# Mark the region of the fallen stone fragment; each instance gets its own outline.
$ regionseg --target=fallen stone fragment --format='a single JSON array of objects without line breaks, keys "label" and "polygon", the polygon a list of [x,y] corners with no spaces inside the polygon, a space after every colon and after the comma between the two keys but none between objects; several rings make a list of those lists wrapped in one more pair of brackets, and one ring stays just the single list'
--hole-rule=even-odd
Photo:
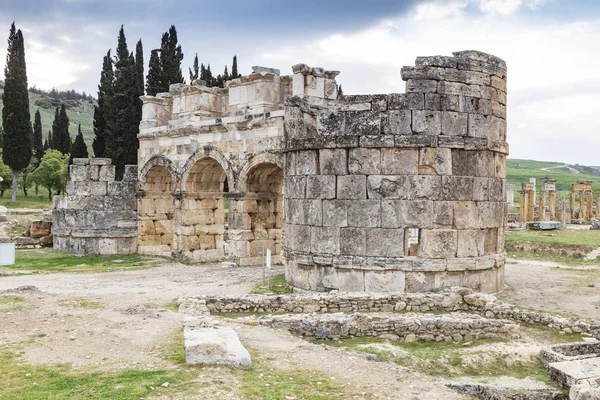
[{"label": "fallen stone fragment", "polygon": [[249,352],[242,344],[237,334],[232,328],[215,326],[211,327],[195,327],[186,324],[184,329],[185,355],[187,364],[204,365],[221,365],[229,367],[245,369],[251,367],[251,358]]}]

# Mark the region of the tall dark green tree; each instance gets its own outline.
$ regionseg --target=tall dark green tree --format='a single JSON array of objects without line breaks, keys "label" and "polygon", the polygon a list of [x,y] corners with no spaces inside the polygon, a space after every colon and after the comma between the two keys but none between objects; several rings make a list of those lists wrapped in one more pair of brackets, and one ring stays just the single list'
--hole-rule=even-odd
[{"label": "tall dark green tree", "polygon": [[3,148],[4,138],[4,131],[2,126],[0,126],[0,149]]},{"label": "tall dark green tree", "polygon": [[49,137],[47,137],[44,141],[43,148],[44,152],[45,152],[50,148],[49,143]]},{"label": "tall dark green tree", "polygon": [[138,92],[141,97],[145,91],[144,78],[144,66],[143,51],[143,47],[141,39],[136,43],[135,61],[137,77],[138,85]]},{"label": "tall dark green tree", "polygon": [[33,145],[34,155],[37,160],[37,166],[42,158],[44,153],[42,128],[41,117],[39,109],[38,109],[35,114],[33,128]]},{"label": "tall dark green tree", "polygon": [[110,49],[103,58],[103,62],[100,81],[98,88],[98,105],[94,107],[94,132],[95,136],[92,145],[95,157],[105,157],[106,153],[107,132],[106,131],[106,116],[109,112],[110,101],[113,95],[114,76],[113,63]]},{"label": "tall dark green tree", "polygon": [[159,54],[160,50],[154,48],[151,52],[149,63],[149,67],[148,74],[146,78],[146,94],[150,96],[156,96],[157,93],[165,91],[164,85],[162,81],[162,71]]},{"label": "tall dark green tree", "polygon": [[193,64],[193,70],[191,67],[189,70],[190,80],[190,84],[194,82],[193,81],[198,79],[199,77],[199,70],[198,59],[198,55],[196,52]]},{"label": "tall dark green tree", "polygon": [[32,155],[33,137],[29,107],[28,88],[23,33],[16,29],[14,21],[10,29],[8,40],[8,47],[4,72],[5,78],[3,101],[4,105],[2,113],[2,125],[4,129],[3,162],[11,168],[13,176],[12,191],[12,201],[16,202],[17,187],[19,174],[29,165]]},{"label": "tall dark green tree", "polygon": [[238,56],[234,55],[232,63],[231,76],[230,74],[231,79],[235,79],[240,77],[242,75],[238,73],[237,57]]},{"label": "tall dark green tree", "polygon": [[172,25],[167,32],[164,33],[161,42],[160,57],[163,76],[163,84],[166,85],[164,91],[168,91],[169,85],[177,83],[185,83],[181,68],[181,63],[184,56],[181,47],[178,42],[176,27]]},{"label": "tall dark green tree", "polygon": [[139,98],[139,91],[134,53],[129,53],[123,27],[120,28],[115,60],[115,70],[114,93],[110,103],[110,113],[107,117],[107,130],[111,133],[106,136],[112,138],[107,144],[107,150],[116,168],[116,174],[118,179],[122,178],[125,164],[137,164],[137,151],[139,147],[138,134],[141,117],[141,110],[138,106]]},{"label": "tall dark green tree", "polygon": [[66,112],[65,104],[63,102],[60,107],[56,109],[55,116],[52,127],[52,136],[50,144],[50,147],[55,150],[59,150],[63,154],[69,153],[71,149],[71,140],[69,132],[69,119]]},{"label": "tall dark green tree", "polygon": [[69,162],[70,166],[73,162],[73,158],[88,158],[89,156],[87,147],[85,143],[81,129],[81,124],[79,124],[78,129],[78,133],[72,145],[70,153]]}]

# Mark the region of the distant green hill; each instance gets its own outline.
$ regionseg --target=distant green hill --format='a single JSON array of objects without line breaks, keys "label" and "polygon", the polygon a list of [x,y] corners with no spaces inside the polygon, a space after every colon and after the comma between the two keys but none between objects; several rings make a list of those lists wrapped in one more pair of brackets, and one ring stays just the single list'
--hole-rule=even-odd
[{"label": "distant green hill", "polygon": [[[69,131],[73,140],[77,132],[78,124],[80,124],[89,152],[93,153],[91,145],[94,137],[93,128],[93,115],[95,102],[87,100],[64,100],[67,110],[67,114],[70,120]],[[40,109],[44,138],[45,139],[53,123],[56,106],[60,106],[61,100],[52,98],[45,95],[29,92],[30,108],[32,123],[36,110]],[[3,107],[1,96],[0,97],[0,114]],[[4,92],[0,87],[0,95]]]},{"label": "distant green hill", "polygon": [[507,159],[507,179],[508,183],[514,184],[516,189],[520,189],[522,183],[529,182],[529,178],[536,178],[538,191],[544,179],[556,179],[557,191],[562,192],[570,191],[570,185],[580,180],[589,180],[593,181],[593,191],[600,195],[600,171],[592,167],[568,164],[557,162],[548,162],[518,159]]}]

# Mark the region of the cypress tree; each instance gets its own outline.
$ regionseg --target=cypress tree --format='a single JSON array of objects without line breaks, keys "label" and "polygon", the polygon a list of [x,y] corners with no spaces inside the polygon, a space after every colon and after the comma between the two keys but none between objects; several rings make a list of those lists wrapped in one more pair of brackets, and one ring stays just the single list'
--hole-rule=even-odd
[{"label": "cypress tree", "polygon": [[60,131],[59,123],[60,125],[59,114],[59,108],[58,106],[55,110],[55,114],[54,119],[52,125],[51,134],[49,134],[49,140],[50,148],[53,150],[58,150],[59,148],[59,144],[56,140],[60,137],[59,136],[58,132]]},{"label": "cypress tree", "polygon": [[113,67],[113,63],[110,49],[103,59],[103,64],[101,74],[100,83],[98,87],[98,105],[94,107],[94,133],[95,135],[92,146],[96,157],[104,157],[106,152],[106,144],[107,140],[106,135],[106,115],[109,111],[108,110],[109,104],[113,94],[114,74]]},{"label": "cypress tree", "polygon": [[87,148],[81,130],[81,126],[79,123],[78,133],[72,145],[70,153],[69,162],[70,166],[73,162],[73,158],[88,158],[89,156]]},{"label": "cypress tree", "polygon": [[0,126],[0,149],[3,148],[4,138],[4,131],[2,126]]},{"label": "cypress tree", "polygon": [[166,91],[162,82],[162,70],[160,61],[159,50],[154,48],[151,52],[149,63],[149,69],[148,74],[146,78],[146,94],[150,96],[156,96],[157,93]]},{"label": "cypress tree", "polygon": [[343,91],[342,86],[341,84],[338,88],[337,92],[337,96],[339,97],[343,96]]},{"label": "cypress tree", "polygon": [[190,68],[189,70],[190,80],[190,84],[192,83],[199,78],[199,70],[198,59],[198,55],[196,52],[193,64],[193,69]]},{"label": "cypress tree", "polygon": [[206,81],[206,69],[203,63],[202,63],[200,67],[200,80]]},{"label": "cypress tree", "polygon": [[59,112],[57,108],[57,113],[55,119],[55,123],[53,123],[53,138],[55,145],[55,149],[61,151],[61,153],[66,154],[70,152],[72,144],[69,132],[69,119],[67,115],[66,110],[64,103],[62,103]]},{"label": "cypress tree", "polygon": [[[181,45],[178,45],[177,31],[173,24],[169,29],[169,31],[163,35],[163,42],[161,45],[161,59],[163,71],[164,81],[167,91],[170,84],[181,83],[185,83],[181,68],[181,62],[184,56],[182,52]],[[165,34],[166,36],[166,43],[165,40]]]},{"label": "cypress tree", "polygon": [[46,142],[48,146],[44,150],[53,149],[52,144],[52,132],[53,131],[49,130],[48,135],[46,141]]},{"label": "cypress tree", "polygon": [[39,109],[35,113],[33,129],[33,147],[35,158],[37,159],[37,163],[36,168],[40,163],[44,153],[42,128],[41,117]]},{"label": "cypress tree", "polygon": [[237,57],[238,56],[234,55],[232,63],[231,78],[234,79],[238,78],[242,75],[238,73]]},{"label": "cypress tree", "polygon": [[229,75],[227,66],[226,65],[224,69],[223,80],[224,82],[229,80],[232,78]]},{"label": "cypress tree", "polygon": [[2,125],[4,129],[3,162],[11,168],[13,176],[12,187],[12,201],[16,203],[16,196],[19,173],[29,165],[32,155],[33,137],[29,107],[28,89],[23,35],[21,29],[17,31],[13,22],[10,29],[8,40],[8,47],[4,72],[5,76],[5,82],[3,99],[4,105],[2,113]]},{"label": "cypress tree", "polygon": [[[48,136],[44,141],[43,147],[44,153],[49,149],[49,141]],[[49,134],[50,136],[50,133]]]},{"label": "cypress tree", "polygon": [[210,87],[214,86],[214,78],[213,78],[210,66],[210,64],[208,64],[206,69],[205,72],[205,76],[206,84],[209,88]]},{"label": "cypress tree", "polygon": [[[144,66],[143,51],[143,47],[141,39],[136,44],[135,62],[137,75],[138,85],[138,91],[140,97],[145,93],[144,86]],[[142,103],[140,101],[140,108]]]},{"label": "cypress tree", "polygon": [[139,98],[136,65],[133,53],[129,54],[123,27],[121,27],[116,53],[115,70],[114,95],[110,105],[110,115],[107,119],[107,125],[112,137],[108,149],[116,169],[117,178],[121,180],[124,170],[124,166],[128,164],[137,164],[137,150],[140,144],[137,137],[141,115],[141,111],[138,106]]}]

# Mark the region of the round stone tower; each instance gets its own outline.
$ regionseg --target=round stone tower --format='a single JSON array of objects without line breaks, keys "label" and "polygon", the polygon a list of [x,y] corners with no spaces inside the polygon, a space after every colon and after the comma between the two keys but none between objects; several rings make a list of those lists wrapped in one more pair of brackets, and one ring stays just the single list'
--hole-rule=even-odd
[{"label": "round stone tower", "polygon": [[449,286],[463,286],[486,292],[502,291],[505,260],[504,242],[505,208],[505,161],[508,150],[506,139],[506,63],[497,57],[476,51],[459,51],[451,56],[417,57],[415,66],[402,68],[402,79],[406,81],[406,94],[343,96],[337,99],[317,99],[304,95],[289,98],[286,105],[285,124],[285,239],[286,279],[293,287],[318,291],[339,290],[343,291],[408,292],[430,291]]}]

